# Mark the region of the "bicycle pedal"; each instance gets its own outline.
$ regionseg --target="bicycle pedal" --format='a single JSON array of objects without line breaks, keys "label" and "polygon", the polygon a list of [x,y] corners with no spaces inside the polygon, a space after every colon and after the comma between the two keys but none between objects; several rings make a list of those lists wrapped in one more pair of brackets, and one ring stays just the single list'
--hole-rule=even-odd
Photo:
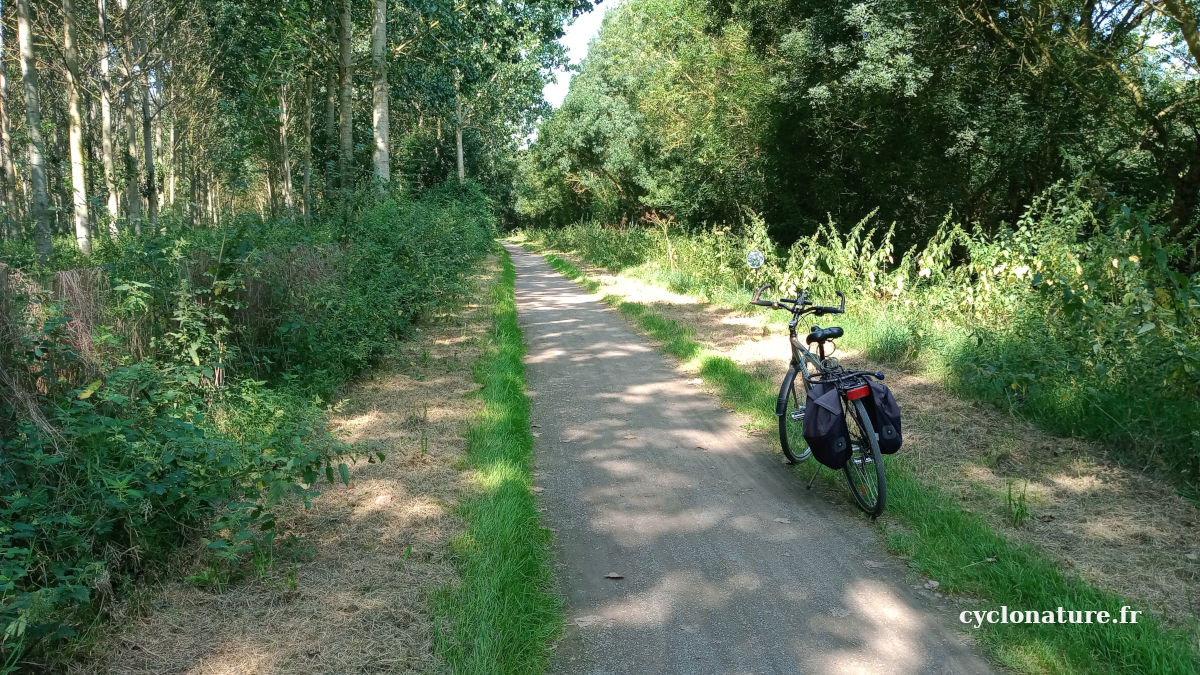
[{"label": "bicycle pedal", "polygon": [[803,421],[805,417],[805,413],[804,409],[800,409],[794,411],[789,414],[790,418],[794,421]]}]

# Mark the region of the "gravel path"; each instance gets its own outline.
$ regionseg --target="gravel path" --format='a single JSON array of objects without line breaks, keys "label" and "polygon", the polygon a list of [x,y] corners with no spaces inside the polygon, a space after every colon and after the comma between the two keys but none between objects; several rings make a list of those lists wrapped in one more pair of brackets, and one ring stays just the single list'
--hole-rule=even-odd
[{"label": "gravel path", "polygon": [[553,670],[566,673],[850,673],[978,673],[992,670],[957,624],[958,608],[906,578],[904,566],[881,549],[869,523],[846,502],[831,504],[805,486],[766,439],[747,436],[735,415],[678,372],[617,314],[552,269],[540,256],[507,244],[517,269],[516,300],[527,349],[526,365],[535,435],[535,474],[546,525],[554,530],[560,589],[566,599],[567,628],[553,658]]}]

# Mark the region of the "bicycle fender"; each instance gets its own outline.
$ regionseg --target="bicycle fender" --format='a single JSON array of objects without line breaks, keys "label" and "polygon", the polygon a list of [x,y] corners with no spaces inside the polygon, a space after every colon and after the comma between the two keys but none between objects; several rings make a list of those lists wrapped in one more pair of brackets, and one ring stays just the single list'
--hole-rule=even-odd
[{"label": "bicycle fender", "polygon": [[792,384],[797,373],[795,367],[790,367],[786,374],[780,389],[777,399],[775,413],[777,417],[782,417],[786,412],[788,394],[790,393]]}]

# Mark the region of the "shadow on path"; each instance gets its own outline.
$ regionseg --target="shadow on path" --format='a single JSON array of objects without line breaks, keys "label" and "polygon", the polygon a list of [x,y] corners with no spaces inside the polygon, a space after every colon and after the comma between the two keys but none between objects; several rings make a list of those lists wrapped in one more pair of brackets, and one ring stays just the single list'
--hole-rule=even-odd
[{"label": "shadow on path", "polygon": [[958,609],[936,596],[909,587],[903,566],[881,549],[869,523],[846,500],[830,505],[817,490],[808,491],[779,455],[742,431],[737,418],[675,370],[615,313],[550,268],[541,257],[509,245],[517,271],[517,305],[527,348],[526,364],[535,433],[535,473],[546,524],[555,531],[559,582],[567,603],[567,630],[554,655],[554,670],[572,673],[782,673],[811,672],[972,673],[992,671],[965,633],[956,628]]}]

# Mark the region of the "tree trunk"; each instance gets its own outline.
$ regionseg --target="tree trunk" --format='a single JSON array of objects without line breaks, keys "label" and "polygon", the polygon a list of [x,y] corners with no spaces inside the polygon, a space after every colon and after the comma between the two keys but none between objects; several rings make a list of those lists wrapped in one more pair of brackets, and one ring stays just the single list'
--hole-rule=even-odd
[{"label": "tree trunk", "polygon": [[52,253],[51,229],[48,208],[46,168],[44,157],[44,144],[42,136],[37,72],[31,31],[32,23],[29,0],[18,0],[18,33],[20,53],[20,61],[26,108],[27,134],[29,138],[28,150],[33,196],[32,213],[35,223],[35,244],[38,255],[42,263],[48,263]]},{"label": "tree trunk", "polygon": [[388,60],[386,56],[387,35],[386,30],[386,10],[387,0],[374,0],[374,26],[372,42],[373,88],[374,107],[373,122],[375,147],[373,159],[375,179],[381,192],[386,193],[390,178]]},{"label": "tree trunk", "polygon": [[1193,239],[1190,243],[1191,250],[1185,254],[1185,271],[1191,273],[1200,267],[1200,261],[1196,257],[1196,247],[1200,245],[1193,234],[1190,238],[1185,235],[1200,202],[1200,138],[1193,138],[1191,151],[1187,154],[1183,169],[1176,172],[1173,182],[1173,195],[1171,209],[1173,220],[1168,230],[1168,237],[1186,248],[1190,246],[1187,239]]},{"label": "tree trunk", "polygon": [[81,252],[87,254],[91,252],[86,181],[82,114],[80,106],[79,75],[79,64],[75,41],[75,19],[73,5],[73,0],[63,0],[63,17],[64,55],[66,70],[66,90],[68,106],[69,128],[69,147],[71,171],[72,211],[75,236]]},{"label": "tree trunk", "polygon": [[338,119],[338,87],[339,77],[337,64],[330,64],[327,74],[325,86],[325,112],[322,154],[323,172],[325,183],[324,187],[327,199],[331,190],[337,186],[336,168],[338,153],[337,149]]},{"label": "tree trunk", "polygon": [[126,181],[126,210],[128,222],[136,234],[141,234],[141,198],[138,187],[139,169],[138,165],[137,116],[134,95],[137,88],[133,71],[132,40],[133,28],[129,8],[129,0],[120,0],[125,26],[123,61],[124,79],[124,112],[127,131],[127,139],[125,159]]},{"label": "tree trunk", "polygon": [[352,85],[351,34],[352,29],[351,16],[351,0],[342,0],[342,7],[340,19],[339,48],[340,102],[340,125],[338,166],[339,184],[345,200],[352,186],[350,173],[352,161],[353,144],[352,129]]},{"label": "tree trunk", "polygon": [[188,204],[189,224],[194,226],[200,222],[200,211],[199,172],[194,143],[194,136],[189,132],[189,141],[186,145],[187,153],[187,162],[189,174],[189,200]]},{"label": "tree trunk", "polygon": [[312,164],[312,113],[313,77],[310,64],[309,72],[306,76],[304,114],[304,137],[305,141],[302,167],[303,175],[303,190],[302,194],[303,206],[303,212],[306,223],[311,223],[311,186]]},{"label": "tree trunk", "polygon": [[211,171],[207,175],[205,181],[205,185],[207,196],[208,207],[210,214],[212,226],[216,227],[219,223],[218,211],[218,207],[215,201],[214,187]]},{"label": "tree trunk", "polygon": [[274,169],[268,165],[264,173],[266,183],[267,195],[267,202],[269,206],[272,219],[278,218],[278,212],[277,197],[273,179]]},{"label": "tree trunk", "polygon": [[[99,128],[99,117],[98,98],[88,95],[85,87],[81,100],[85,110],[84,119],[84,155],[86,165],[92,167],[99,166],[100,155],[95,130]],[[96,170],[87,171],[87,178],[86,195],[100,195],[103,191],[102,178]],[[101,234],[98,215],[98,210],[89,203],[88,216],[88,229],[93,240]]]},{"label": "tree trunk", "polygon": [[[67,157],[60,133],[67,126],[64,119],[56,119],[58,113],[63,112],[52,104],[47,110],[49,119],[47,124],[46,116],[43,116],[43,124],[49,129],[50,135],[44,146],[44,158],[46,170],[52,236],[65,235],[68,231],[63,219],[67,213],[66,203],[71,199],[66,193],[66,186],[62,169],[63,158]],[[46,88],[44,93],[57,94],[55,89]]]},{"label": "tree trunk", "polygon": [[459,182],[461,183],[465,182],[465,172],[462,133],[462,111],[461,98],[458,93],[456,84],[456,138],[457,170]]},{"label": "tree trunk", "polygon": [[[138,165],[137,120],[136,110],[134,102],[134,93],[135,89],[127,84],[125,95],[125,118],[127,130],[127,143],[125,159],[126,181],[126,213],[128,224],[132,226],[136,234],[141,234],[141,198],[138,187],[139,169]],[[131,78],[131,74],[127,71],[127,78]]]},{"label": "tree trunk", "polygon": [[294,207],[292,191],[292,178],[288,140],[288,129],[289,119],[287,103],[287,91],[286,82],[280,86],[280,135],[282,172],[281,181],[281,190],[284,202],[285,214],[290,216]]},{"label": "tree trunk", "polygon": [[153,128],[153,119],[151,111],[151,83],[149,69],[149,57],[146,40],[140,38],[137,51],[141,61],[141,96],[142,134],[146,182],[143,192],[147,203],[147,222],[151,233],[157,233],[158,199],[155,165],[155,147]]},{"label": "tree trunk", "polygon": [[147,81],[142,89],[142,99],[141,103],[143,128],[142,132],[146,181],[144,192],[147,203],[147,221],[152,232],[157,231],[158,201],[155,167],[154,145],[150,101],[150,87],[148,79],[148,74],[144,73]]},{"label": "tree trunk", "polygon": [[18,235],[17,220],[18,213],[16,196],[17,188],[17,178],[15,168],[15,159],[12,152],[11,125],[9,118],[8,87],[6,67],[7,47],[4,38],[3,6],[0,4],[0,174],[2,174],[3,189],[0,195],[3,199],[3,212],[0,216],[0,227],[4,228],[8,237],[14,238]]},{"label": "tree trunk", "polygon": [[168,157],[166,164],[169,171],[167,197],[168,206],[173,210],[175,202],[175,195],[177,180],[177,168],[176,164],[178,155],[176,146],[178,141],[176,131],[176,126],[174,116],[172,116],[169,125],[167,156]]},{"label": "tree trunk", "polygon": [[100,57],[99,64],[100,74],[99,83],[101,110],[101,151],[104,180],[107,192],[107,223],[110,234],[114,237],[118,235],[117,222],[120,213],[115,161],[111,92],[110,59],[111,44],[109,40],[106,7],[106,0],[97,0],[100,36],[98,45]]}]

